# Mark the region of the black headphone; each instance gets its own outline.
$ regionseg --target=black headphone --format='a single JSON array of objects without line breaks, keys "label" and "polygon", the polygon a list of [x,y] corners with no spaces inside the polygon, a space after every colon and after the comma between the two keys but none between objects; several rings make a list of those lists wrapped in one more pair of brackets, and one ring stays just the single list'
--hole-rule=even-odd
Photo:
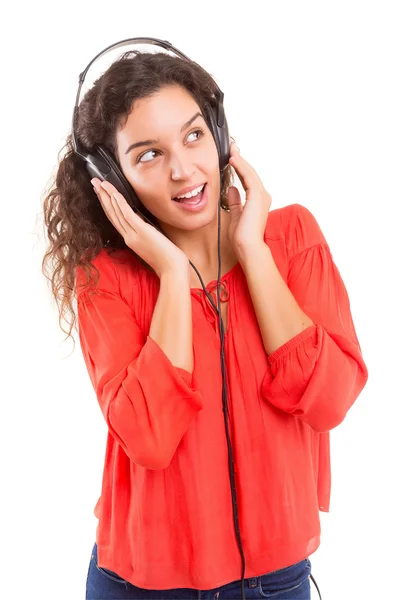
[{"label": "black headphone", "polygon": [[[121,193],[133,209],[148,222],[158,229],[153,216],[145,207],[139,210],[140,202],[135,191],[124,175],[112,154],[105,148],[99,145],[90,153],[86,153],[81,146],[75,132],[75,126],[79,103],[80,92],[88,70],[94,61],[102,55],[112,49],[129,44],[147,43],[160,46],[173,52],[187,61],[192,62],[187,56],[172,46],[170,42],[153,38],[143,38],[139,37],[124,40],[111,45],[106,48],[94,57],[79,76],[79,85],[73,114],[71,131],[74,152],[84,160],[91,180],[94,176],[103,181],[108,181]],[[229,163],[230,151],[230,137],[223,104],[224,94],[214,81],[216,87],[215,96],[218,103],[216,107],[210,105],[206,103],[204,111],[217,147],[219,159],[220,176]]]},{"label": "black headphone", "polygon": [[[113,48],[130,44],[139,44],[147,43],[160,46],[173,52],[184,59],[193,62],[185,55],[174,47],[170,42],[153,38],[138,37],[120,41],[107,47],[93,58],[79,77],[79,85],[73,114],[71,131],[74,152],[84,160],[90,179],[94,177],[110,182],[120,192],[135,211],[153,226],[160,231],[154,221],[153,215],[144,207],[142,213],[139,208],[139,200],[133,188],[124,175],[110,152],[98,145],[92,153],[85,153],[79,143],[75,131],[75,123],[77,115],[80,91],[87,72],[93,62],[99,57]],[[238,545],[242,560],[242,599],[246,600],[244,588],[245,559],[242,545],[238,519],[236,488],[235,484],[233,455],[229,429],[229,414],[227,400],[226,369],[225,365],[224,328],[221,315],[220,294],[220,271],[221,267],[220,244],[220,208],[218,214],[218,285],[217,289],[218,309],[215,305],[213,299],[206,289],[200,274],[191,261],[189,262],[196,272],[206,295],[218,315],[221,341],[221,367],[223,383],[222,388],[222,401],[227,442],[234,523]],[[220,182],[222,185],[222,173],[229,163],[230,153],[230,138],[223,105],[224,94],[214,81],[216,87],[215,96],[218,103],[216,107],[206,104],[205,111],[217,148],[219,157]]]}]

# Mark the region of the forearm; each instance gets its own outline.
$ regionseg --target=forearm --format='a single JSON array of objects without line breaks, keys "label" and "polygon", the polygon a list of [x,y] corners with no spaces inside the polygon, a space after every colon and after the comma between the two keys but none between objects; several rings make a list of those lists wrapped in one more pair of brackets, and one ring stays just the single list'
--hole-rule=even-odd
[{"label": "forearm", "polygon": [[276,265],[269,247],[264,242],[242,252],[239,259],[247,280],[247,283],[261,333],[265,350],[268,355],[272,354],[274,351],[308,327],[313,325],[313,321],[303,312],[281,275]]},{"label": "forearm", "polygon": [[174,366],[184,369],[191,373],[193,368],[192,321],[192,310],[189,275],[182,271],[174,271],[160,277],[160,288],[158,298],[154,310],[150,328],[149,335],[160,347]]}]

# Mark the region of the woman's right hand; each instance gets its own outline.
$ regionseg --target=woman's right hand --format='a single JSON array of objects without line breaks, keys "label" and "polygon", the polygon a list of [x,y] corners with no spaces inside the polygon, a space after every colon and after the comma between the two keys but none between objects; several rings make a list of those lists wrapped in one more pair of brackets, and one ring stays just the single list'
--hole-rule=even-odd
[{"label": "woman's right hand", "polygon": [[129,205],[122,194],[109,182],[102,182],[97,178],[93,178],[91,182],[106,215],[115,228],[123,238],[126,244],[130,248],[154,269],[159,278],[163,275],[180,269],[189,271],[189,260],[185,253],[181,250],[162,233],[153,226],[143,220]]}]

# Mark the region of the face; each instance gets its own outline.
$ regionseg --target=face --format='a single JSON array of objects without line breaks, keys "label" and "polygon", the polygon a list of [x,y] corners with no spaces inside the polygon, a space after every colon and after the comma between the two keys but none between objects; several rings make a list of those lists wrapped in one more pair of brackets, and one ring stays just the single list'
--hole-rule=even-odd
[{"label": "face", "polygon": [[[144,206],[154,215],[165,232],[172,229],[193,230],[205,226],[215,219],[219,208],[220,186],[219,161],[216,144],[212,135],[197,103],[184,88],[177,86],[167,86],[152,96],[136,101],[124,127],[117,132],[117,151],[123,173],[130,183]],[[207,203],[200,211],[194,212],[187,210],[173,200],[184,188],[198,186],[207,182]]]}]

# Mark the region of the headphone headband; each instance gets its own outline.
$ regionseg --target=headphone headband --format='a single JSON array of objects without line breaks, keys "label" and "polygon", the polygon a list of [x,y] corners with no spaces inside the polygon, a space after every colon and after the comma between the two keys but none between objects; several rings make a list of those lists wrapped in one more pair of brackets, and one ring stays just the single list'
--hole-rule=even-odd
[{"label": "headphone headband", "polygon": [[[194,62],[182,52],[176,48],[168,41],[150,37],[136,37],[123,40],[110,45],[97,54],[88,64],[79,76],[78,78],[79,82],[73,114],[71,131],[72,135],[72,140],[76,154],[80,154],[79,149],[79,143],[76,137],[74,125],[79,104],[81,89],[88,71],[93,63],[100,57],[113,49],[133,44],[143,44],[147,43],[151,45],[156,45],[173,52],[181,58],[190,62]],[[224,94],[215,81],[214,81],[219,102],[223,105]],[[222,128],[223,122],[223,117],[222,112],[218,106],[218,113],[217,118],[218,126]]]}]

